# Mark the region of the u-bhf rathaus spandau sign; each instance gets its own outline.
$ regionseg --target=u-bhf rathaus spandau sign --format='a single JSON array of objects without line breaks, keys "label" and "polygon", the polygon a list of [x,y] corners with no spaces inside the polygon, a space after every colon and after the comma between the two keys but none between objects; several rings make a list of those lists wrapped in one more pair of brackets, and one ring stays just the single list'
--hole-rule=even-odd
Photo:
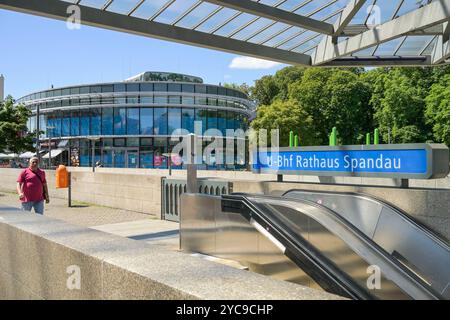
[{"label": "u-bhf rathaus spandau sign", "polygon": [[411,179],[433,179],[445,177],[449,172],[449,150],[444,144],[399,144],[397,145],[363,145],[328,147],[302,147],[271,149],[261,149],[253,153],[254,164],[252,168],[255,173],[270,173],[294,175],[339,176],[374,177]]}]

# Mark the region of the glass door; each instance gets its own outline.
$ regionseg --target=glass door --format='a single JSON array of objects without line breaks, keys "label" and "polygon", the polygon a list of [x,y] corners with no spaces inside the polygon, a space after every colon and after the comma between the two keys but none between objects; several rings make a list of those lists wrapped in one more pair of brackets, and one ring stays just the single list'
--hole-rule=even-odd
[{"label": "glass door", "polygon": [[119,168],[124,168],[126,164],[126,150],[120,149],[115,149],[113,155],[114,153],[114,167]]},{"label": "glass door", "polygon": [[127,162],[126,167],[129,168],[138,168],[139,166],[138,159],[139,156],[137,151],[133,150],[128,150],[127,153]]}]

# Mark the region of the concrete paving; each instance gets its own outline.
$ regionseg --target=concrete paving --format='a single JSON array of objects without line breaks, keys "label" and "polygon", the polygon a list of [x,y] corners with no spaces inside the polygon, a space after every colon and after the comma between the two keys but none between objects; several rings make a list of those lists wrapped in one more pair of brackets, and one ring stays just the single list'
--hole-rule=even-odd
[{"label": "concrete paving", "polygon": [[[109,224],[134,221],[139,220],[156,220],[155,216],[132,211],[95,205],[74,201],[69,209],[67,199],[52,198],[50,204],[45,206],[45,216],[65,221],[75,225],[88,227]],[[17,194],[12,193],[0,192],[0,205],[17,208],[21,207]]]},{"label": "concrete paving", "polygon": [[160,246],[170,250],[179,251],[179,224],[174,222],[159,220],[152,220],[146,219],[144,220],[139,220],[135,221],[104,225],[91,227],[91,228],[108,233],[126,237],[135,240],[144,241],[150,244]]}]

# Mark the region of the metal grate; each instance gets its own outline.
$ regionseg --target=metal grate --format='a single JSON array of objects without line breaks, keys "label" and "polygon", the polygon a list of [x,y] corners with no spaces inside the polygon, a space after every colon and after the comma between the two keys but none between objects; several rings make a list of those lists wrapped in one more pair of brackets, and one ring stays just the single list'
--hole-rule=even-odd
[{"label": "metal grate", "polygon": [[[181,194],[185,193],[187,188],[187,181],[183,179],[162,178],[162,183],[161,187],[162,193],[161,206],[162,218],[165,220],[179,222],[180,218],[180,198]],[[220,196],[220,195],[232,193],[232,183],[227,181],[200,179],[198,181],[199,186],[198,193]]]}]

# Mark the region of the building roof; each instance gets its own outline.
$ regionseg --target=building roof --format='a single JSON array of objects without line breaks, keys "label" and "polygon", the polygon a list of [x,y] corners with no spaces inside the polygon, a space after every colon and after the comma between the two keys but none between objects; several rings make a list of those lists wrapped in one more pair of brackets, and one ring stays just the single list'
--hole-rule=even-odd
[{"label": "building roof", "polygon": [[203,83],[203,79],[195,76],[188,75],[176,73],[165,72],[161,72],[147,71],[126,79],[125,82],[140,82],[153,81],[172,82],[170,81],[177,82],[186,82],[199,83]]},{"label": "building roof", "polygon": [[[75,4],[81,11],[81,23],[145,36],[168,40],[291,64],[307,66],[350,66],[437,65],[449,62],[450,54],[450,0],[204,0],[42,0],[38,1],[20,0],[0,0],[0,8],[15,10],[58,19],[67,19],[68,5]],[[72,12],[77,12],[77,8],[71,8]]]}]

